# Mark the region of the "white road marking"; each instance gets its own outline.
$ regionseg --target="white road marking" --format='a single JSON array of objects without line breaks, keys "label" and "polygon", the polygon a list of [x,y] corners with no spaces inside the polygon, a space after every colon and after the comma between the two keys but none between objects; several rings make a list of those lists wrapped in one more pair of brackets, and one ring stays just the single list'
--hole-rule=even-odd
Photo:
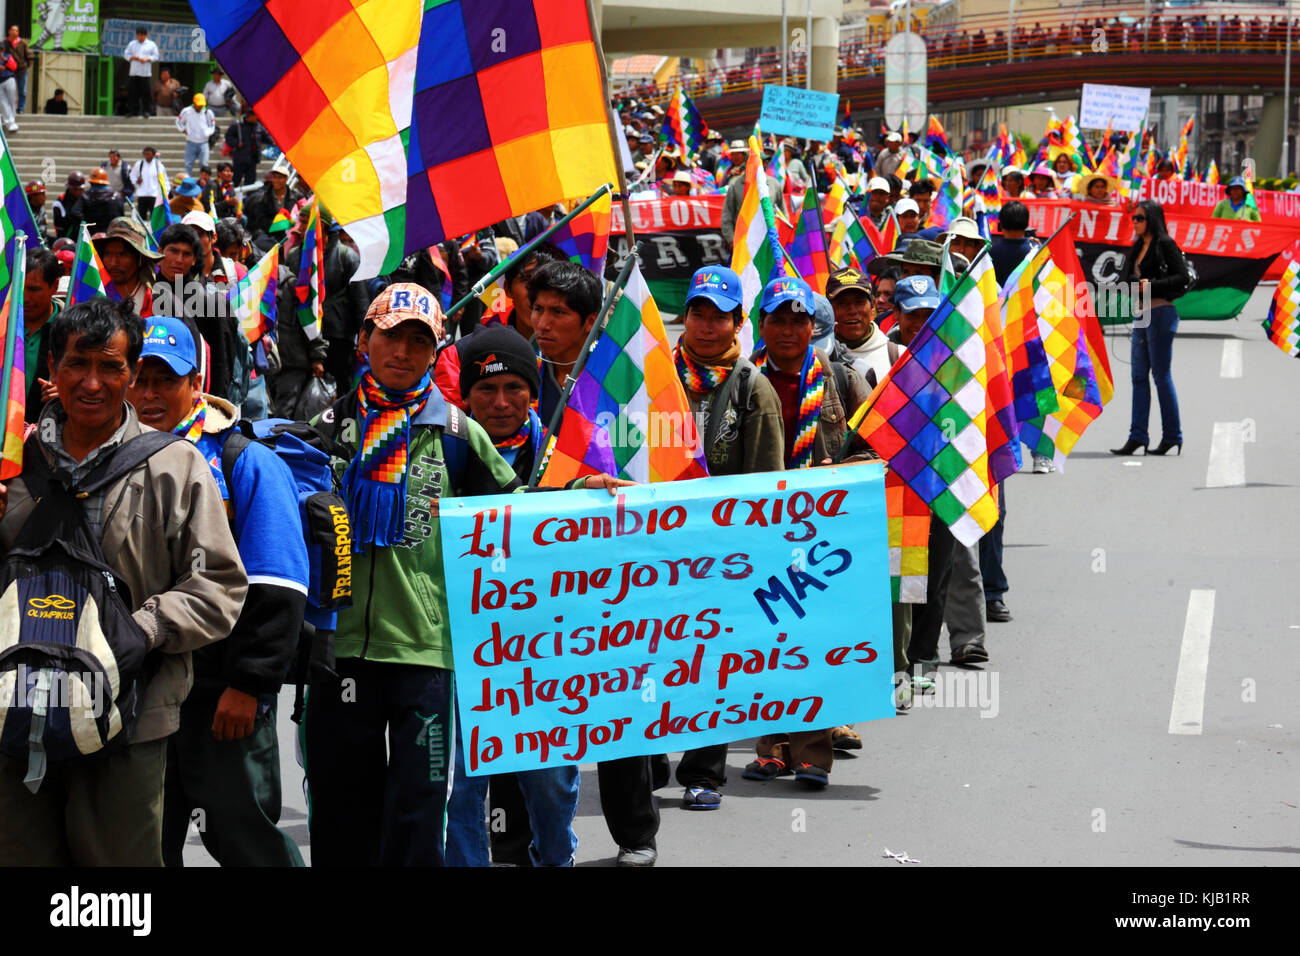
[{"label": "white road marking", "polygon": [[1243,425],[1239,422],[1215,422],[1213,432],[1206,481],[1206,488],[1245,486],[1244,443]]},{"label": "white road marking", "polygon": [[1243,342],[1238,339],[1229,339],[1224,341],[1221,362],[1221,369],[1220,374],[1222,378],[1241,378],[1243,374]]},{"label": "white road marking", "polygon": [[1200,735],[1203,729],[1204,700],[1215,598],[1215,590],[1190,591],[1188,607],[1169,722],[1169,734]]}]

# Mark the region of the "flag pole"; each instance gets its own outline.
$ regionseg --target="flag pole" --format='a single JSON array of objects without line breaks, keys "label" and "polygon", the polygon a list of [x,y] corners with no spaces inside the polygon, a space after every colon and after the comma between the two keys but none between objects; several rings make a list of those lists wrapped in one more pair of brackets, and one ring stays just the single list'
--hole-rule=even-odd
[{"label": "flag pole", "polygon": [[628,250],[635,251],[636,245],[625,173],[621,162],[617,131],[611,99],[607,68],[600,33],[596,20],[593,0],[587,0],[586,7],[589,26],[600,75],[601,85],[605,100],[606,123],[609,135],[613,161],[616,171],[616,178],[623,215],[625,244]]},{"label": "flag pole", "polygon": [[[23,229],[17,229],[13,243],[13,265],[10,271],[10,285],[5,296],[10,307],[6,316],[6,325],[3,372],[0,376],[0,402],[4,403],[0,411],[0,455],[8,439],[9,403],[14,374],[14,361],[18,349],[24,347],[24,342],[19,337],[19,327],[22,323],[23,289],[27,235]],[[4,481],[21,474],[21,451],[17,471],[9,467],[4,468],[5,473],[0,476]],[[12,464],[4,460],[0,467]]]},{"label": "flag pole", "polygon": [[571,211],[519,248],[511,258],[500,262],[474,284],[466,296],[451,306],[444,314],[448,319],[455,315],[471,301],[476,298],[517,260],[520,256],[529,252],[545,241],[560,228],[589,207],[601,197],[611,193],[611,185],[606,183]]},{"label": "flag pole", "polygon": [[617,278],[607,294],[591,330],[588,334],[574,367],[565,384],[558,403],[546,430],[541,454],[534,463],[528,487],[536,487],[547,452],[558,433],[571,392],[583,369],[593,346],[603,331],[605,320],[620,292],[629,280],[631,271],[638,257],[634,247],[623,263]]}]

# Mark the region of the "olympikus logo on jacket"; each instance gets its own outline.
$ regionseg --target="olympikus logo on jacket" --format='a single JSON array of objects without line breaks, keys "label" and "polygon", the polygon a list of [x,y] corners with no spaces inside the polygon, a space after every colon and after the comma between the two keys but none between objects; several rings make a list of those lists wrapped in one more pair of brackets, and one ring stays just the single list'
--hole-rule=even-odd
[{"label": "olympikus logo on jacket", "polygon": [[59,594],[51,594],[41,598],[32,598],[28,600],[27,616],[39,618],[52,618],[62,620],[72,620],[74,616],[73,611],[77,603]]}]

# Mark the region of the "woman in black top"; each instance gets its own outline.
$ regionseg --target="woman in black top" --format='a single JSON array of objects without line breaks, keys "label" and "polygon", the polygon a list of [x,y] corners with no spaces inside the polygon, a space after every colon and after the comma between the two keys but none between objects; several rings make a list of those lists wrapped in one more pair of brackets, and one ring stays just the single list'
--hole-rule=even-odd
[{"label": "woman in black top", "polygon": [[[1184,294],[1191,285],[1188,267],[1181,251],[1167,230],[1163,210],[1159,203],[1148,200],[1139,203],[1132,215],[1135,240],[1126,257],[1121,275],[1138,294],[1130,294],[1130,300],[1150,301],[1150,308],[1144,315],[1135,312],[1131,343],[1131,370],[1133,389],[1132,418],[1128,442],[1111,453],[1130,456],[1140,447],[1149,454],[1163,455],[1176,446],[1180,454],[1183,441],[1176,394],[1171,375],[1172,346],[1179,319],[1171,300]],[[1150,379],[1154,380],[1161,414],[1162,438],[1158,447],[1149,449],[1148,421],[1150,408]]]}]

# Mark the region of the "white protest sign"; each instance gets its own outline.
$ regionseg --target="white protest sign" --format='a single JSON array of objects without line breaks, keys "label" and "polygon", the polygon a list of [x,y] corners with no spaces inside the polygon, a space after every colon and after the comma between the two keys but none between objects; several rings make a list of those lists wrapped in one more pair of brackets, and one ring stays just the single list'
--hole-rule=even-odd
[{"label": "white protest sign", "polygon": [[1134,132],[1141,128],[1148,111],[1151,92],[1149,88],[1127,87],[1084,83],[1082,89],[1079,123],[1080,128],[1095,129],[1104,129],[1109,126],[1116,131]]}]

